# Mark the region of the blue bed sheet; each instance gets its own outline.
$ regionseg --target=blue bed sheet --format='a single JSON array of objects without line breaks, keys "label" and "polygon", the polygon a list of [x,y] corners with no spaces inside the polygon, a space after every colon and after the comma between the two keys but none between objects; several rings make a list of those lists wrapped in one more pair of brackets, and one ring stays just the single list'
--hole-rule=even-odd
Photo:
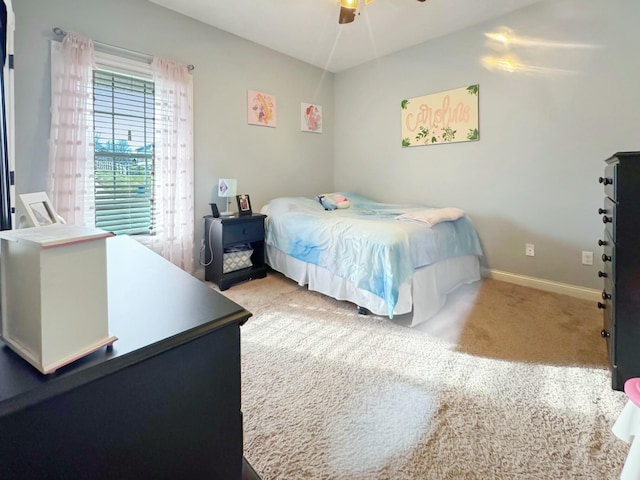
[{"label": "blue bed sheet", "polygon": [[284,197],[271,200],[263,210],[268,216],[265,237],[266,243],[299,260],[325,268],[335,275],[349,280],[357,287],[368,291],[382,298],[387,305],[390,319],[397,304],[400,286],[413,274],[414,269],[434,263],[447,258],[465,255],[483,255],[477,232],[466,215],[454,221],[441,222],[431,227],[423,223],[396,220],[396,216],[406,212],[428,208],[423,205],[407,205],[379,203],[360,195],[347,192],[339,192],[350,200],[350,208],[325,211],[317,200],[303,197]]}]

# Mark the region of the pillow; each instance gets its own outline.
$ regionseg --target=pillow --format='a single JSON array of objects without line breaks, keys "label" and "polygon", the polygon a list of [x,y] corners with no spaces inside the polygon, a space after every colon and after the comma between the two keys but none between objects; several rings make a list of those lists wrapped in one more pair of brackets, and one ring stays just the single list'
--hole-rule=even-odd
[{"label": "pillow", "polygon": [[444,221],[452,221],[464,216],[464,210],[454,207],[448,207],[446,208],[432,208],[407,212],[401,215],[394,217],[398,220],[415,221],[425,223],[430,227]]},{"label": "pillow", "polygon": [[337,207],[336,203],[329,197],[325,195],[318,195],[316,198],[324,208],[326,210],[335,210]]},{"label": "pillow", "polygon": [[350,204],[348,198],[340,194],[337,194],[333,196],[333,200],[336,204],[338,209],[342,209],[349,208]]}]

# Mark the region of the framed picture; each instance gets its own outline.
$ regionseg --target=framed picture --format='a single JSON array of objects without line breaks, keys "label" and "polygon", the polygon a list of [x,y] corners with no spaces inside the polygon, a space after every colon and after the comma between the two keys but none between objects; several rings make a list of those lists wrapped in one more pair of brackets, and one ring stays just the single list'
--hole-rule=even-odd
[{"label": "framed picture", "polygon": [[248,124],[271,127],[277,127],[276,106],[276,97],[270,94],[253,90],[247,90],[247,118]]},{"label": "framed picture", "polygon": [[54,209],[48,196],[45,192],[36,192],[32,193],[22,194],[18,196],[17,209],[19,213],[19,222],[29,227],[39,227],[59,223],[63,223]]},{"label": "framed picture", "polygon": [[322,133],[322,106],[308,103],[301,103],[301,130],[307,132]]},{"label": "framed picture", "polygon": [[237,203],[238,209],[238,215],[251,215],[252,213],[250,199],[249,195],[242,194],[236,196]]}]

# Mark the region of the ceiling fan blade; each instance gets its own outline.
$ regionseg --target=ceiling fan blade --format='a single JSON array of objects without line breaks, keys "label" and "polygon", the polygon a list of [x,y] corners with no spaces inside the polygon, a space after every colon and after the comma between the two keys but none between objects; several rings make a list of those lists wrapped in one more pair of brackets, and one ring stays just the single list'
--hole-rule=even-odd
[{"label": "ceiling fan blade", "polygon": [[[340,24],[350,23],[354,21],[356,14],[356,10],[358,7],[358,0],[336,0],[340,5],[339,21],[337,22]],[[364,0],[364,4],[367,5],[371,4],[375,0]],[[424,2],[426,0],[417,0],[420,2]]]},{"label": "ceiling fan blade", "polygon": [[341,7],[340,10],[338,23],[340,24],[344,24],[353,22],[355,19],[355,11],[356,10],[343,7]]},{"label": "ceiling fan blade", "polygon": [[356,14],[356,10],[358,6],[358,0],[338,0],[340,4],[339,20],[338,21],[339,24],[344,24],[354,22]]}]

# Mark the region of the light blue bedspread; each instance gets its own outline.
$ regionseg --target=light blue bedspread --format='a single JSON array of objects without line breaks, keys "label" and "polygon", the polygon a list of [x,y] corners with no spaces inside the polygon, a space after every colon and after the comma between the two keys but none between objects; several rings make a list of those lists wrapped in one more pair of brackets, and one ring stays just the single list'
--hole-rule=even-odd
[{"label": "light blue bedspread", "polygon": [[390,319],[397,303],[400,285],[412,275],[415,268],[425,266],[447,258],[465,255],[482,255],[481,245],[476,230],[466,216],[454,221],[446,221],[430,227],[423,223],[395,220],[396,216],[409,211],[429,208],[423,205],[400,205],[379,203],[357,194],[342,192],[350,201],[350,208],[325,211],[317,200],[303,197],[285,197],[272,200],[262,211],[268,215],[265,239],[266,243],[301,261],[314,264],[329,270],[332,274],[349,280],[357,287],[368,291],[382,298],[387,305]]}]

